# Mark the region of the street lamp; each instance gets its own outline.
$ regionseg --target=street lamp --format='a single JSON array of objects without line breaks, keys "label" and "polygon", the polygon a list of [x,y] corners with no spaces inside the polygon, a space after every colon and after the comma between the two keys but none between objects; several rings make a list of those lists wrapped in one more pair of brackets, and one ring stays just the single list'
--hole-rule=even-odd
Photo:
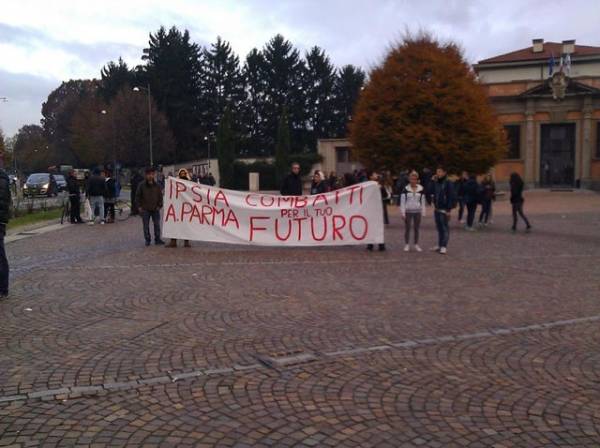
[{"label": "street lamp", "polygon": [[[113,176],[116,182],[118,174],[117,169],[116,150],[117,152],[116,143],[116,130],[114,121],[114,117],[115,116],[111,117],[111,126],[113,134]],[[100,112],[101,114],[106,116],[108,114],[107,110],[103,109]]]},{"label": "street lamp", "polygon": [[204,139],[204,141],[206,141],[208,146],[207,150],[208,166],[209,172],[210,170],[210,165],[211,161],[210,152],[210,138],[209,136],[205,136]]},{"label": "street lamp", "polygon": [[134,86],[132,90],[135,92],[140,92],[138,91],[143,90],[147,93],[148,111],[149,135],[149,148],[150,166],[153,166],[153,154],[152,131],[152,123],[151,100],[151,92],[150,85],[148,82],[147,87]]}]

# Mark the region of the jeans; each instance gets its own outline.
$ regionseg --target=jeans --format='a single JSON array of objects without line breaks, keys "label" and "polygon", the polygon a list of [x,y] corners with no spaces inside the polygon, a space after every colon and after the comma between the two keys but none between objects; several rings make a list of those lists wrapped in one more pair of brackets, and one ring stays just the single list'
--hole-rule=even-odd
[{"label": "jeans", "polygon": [[517,218],[517,213],[523,219],[528,229],[529,228],[531,227],[529,222],[523,211],[523,202],[512,203],[513,226],[512,227],[513,230],[516,230],[518,217]]},{"label": "jeans", "polygon": [[6,232],[6,227],[4,224],[0,224],[0,294],[4,295],[8,295],[9,279],[9,267],[4,245],[4,240]]},{"label": "jeans", "polygon": [[490,217],[492,204],[492,200],[490,199],[484,199],[482,202],[482,209],[480,214],[479,221],[481,223],[483,222],[487,224]]},{"label": "jeans", "polygon": [[[96,216],[100,217],[101,221],[104,221],[104,196],[92,196],[89,198],[92,211],[92,216],[91,221],[95,223]],[[96,210],[98,210],[98,214],[96,214]]]},{"label": "jeans", "polygon": [[462,221],[466,204],[466,203],[463,197],[459,197],[458,200],[459,209],[458,214],[458,220],[461,221]]},{"label": "jeans", "polygon": [[476,201],[472,203],[468,203],[466,204],[467,210],[467,227],[471,228],[472,229],[476,213],[477,205]]},{"label": "jeans", "polygon": [[449,241],[449,224],[448,217],[445,211],[440,211],[436,210],[434,214],[435,221],[436,227],[438,234],[438,248],[446,248]]},{"label": "jeans", "polygon": [[70,206],[70,221],[71,223],[82,222],[82,220],[80,214],[80,198],[78,194],[76,195],[71,195],[69,196]]},{"label": "jeans", "polygon": [[421,221],[421,216],[422,216],[420,212],[416,213],[406,213],[405,224],[405,244],[409,244],[410,238],[410,234],[412,225],[414,224],[414,244],[418,244],[419,240],[419,229]]},{"label": "jeans", "polygon": [[150,219],[153,221],[154,235],[155,242],[161,240],[160,235],[160,214],[159,210],[151,211],[143,210],[142,213],[143,229],[144,235],[146,242],[151,242],[151,237],[149,225]]}]

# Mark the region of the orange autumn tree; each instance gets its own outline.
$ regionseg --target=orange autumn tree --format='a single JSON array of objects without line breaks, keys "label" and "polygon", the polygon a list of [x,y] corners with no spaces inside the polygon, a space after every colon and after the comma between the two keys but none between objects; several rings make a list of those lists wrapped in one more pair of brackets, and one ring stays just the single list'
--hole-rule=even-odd
[{"label": "orange autumn tree", "polygon": [[506,154],[507,144],[504,134],[492,110],[487,96],[468,63],[464,59],[461,51],[455,43],[441,43],[429,35],[422,33],[417,36],[406,36],[400,44],[392,48],[382,64],[374,69],[356,105],[353,119],[350,124],[350,138],[353,144],[353,154],[365,167],[373,169],[387,169],[396,172],[406,169],[434,168],[441,164],[450,172],[456,173],[465,170],[476,173],[484,173]]}]

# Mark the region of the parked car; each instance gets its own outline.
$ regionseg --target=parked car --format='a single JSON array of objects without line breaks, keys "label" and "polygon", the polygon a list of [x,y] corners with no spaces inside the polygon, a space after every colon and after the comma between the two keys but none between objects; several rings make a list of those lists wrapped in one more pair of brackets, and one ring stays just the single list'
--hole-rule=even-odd
[{"label": "parked car", "polygon": [[39,195],[48,196],[56,195],[58,191],[58,187],[54,175],[47,173],[34,173],[29,176],[24,186],[23,191],[25,196],[31,197]]},{"label": "parked car", "polygon": [[67,189],[67,183],[65,178],[64,175],[60,175],[58,174],[53,176],[56,182],[57,186],[57,191],[59,192],[66,191]]}]

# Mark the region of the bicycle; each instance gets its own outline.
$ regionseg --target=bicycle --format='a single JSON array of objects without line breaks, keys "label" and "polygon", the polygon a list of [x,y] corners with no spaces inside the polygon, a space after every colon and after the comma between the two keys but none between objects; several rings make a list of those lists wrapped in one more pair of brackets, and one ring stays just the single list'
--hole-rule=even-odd
[{"label": "bicycle", "polygon": [[62,209],[60,222],[61,226],[64,222],[65,218],[70,222],[70,208],[71,208],[70,204],[69,195],[65,195],[62,200]]},{"label": "bicycle", "polygon": [[115,202],[115,221],[124,221],[128,219],[131,215],[131,202],[127,201],[120,198]]}]

